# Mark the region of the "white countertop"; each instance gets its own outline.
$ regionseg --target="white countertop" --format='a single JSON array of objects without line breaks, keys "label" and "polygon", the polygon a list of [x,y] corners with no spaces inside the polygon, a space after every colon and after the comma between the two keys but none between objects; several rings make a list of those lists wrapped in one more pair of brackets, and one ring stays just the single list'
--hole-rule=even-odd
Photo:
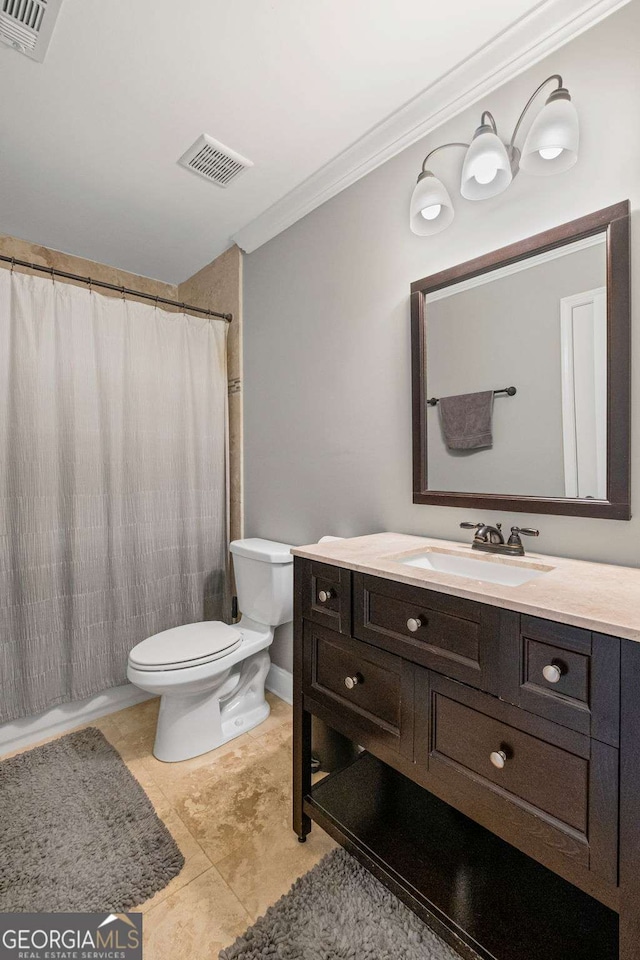
[{"label": "white countertop", "polygon": [[[392,533],[383,533],[292,548],[294,555],[417,586],[427,587],[437,592],[478,601],[492,605],[640,642],[640,569],[609,564],[601,564],[529,553],[523,558],[507,558],[471,550],[470,544]],[[491,562],[553,568],[540,577],[518,586],[507,586],[403,564],[398,560],[424,550],[433,548]]]}]

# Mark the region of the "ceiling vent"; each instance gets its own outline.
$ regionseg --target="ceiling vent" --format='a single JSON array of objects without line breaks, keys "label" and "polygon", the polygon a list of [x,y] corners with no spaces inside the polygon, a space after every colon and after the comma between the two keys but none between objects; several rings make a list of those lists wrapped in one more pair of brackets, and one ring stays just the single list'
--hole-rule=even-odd
[{"label": "ceiling vent", "polygon": [[51,38],[62,0],[0,0],[0,40],[14,49],[39,62],[43,61]]},{"label": "ceiling vent", "polygon": [[240,176],[245,170],[253,166],[253,163],[204,133],[183,155],[178,162],[188,169],[221,187],[225,187]]}]

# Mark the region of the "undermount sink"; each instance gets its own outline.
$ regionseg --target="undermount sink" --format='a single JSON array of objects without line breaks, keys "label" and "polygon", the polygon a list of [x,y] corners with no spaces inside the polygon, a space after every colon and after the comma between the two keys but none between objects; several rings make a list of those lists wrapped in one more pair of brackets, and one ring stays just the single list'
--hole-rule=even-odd
[{"label": "undermount sink", "polygon": [[457,553],[438,550],[433,547],[419,554],[397,559],[402,564],[436,571],[461,577],[509,586],[519,586],[544,575],[554,569],[553,566],[502,557],[490,560],[474,556],[464,556]]}]

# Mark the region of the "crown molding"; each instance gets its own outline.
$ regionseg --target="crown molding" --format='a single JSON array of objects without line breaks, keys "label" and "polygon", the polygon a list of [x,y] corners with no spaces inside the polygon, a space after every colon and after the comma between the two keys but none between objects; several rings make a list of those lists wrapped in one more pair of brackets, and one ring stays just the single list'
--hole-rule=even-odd
[{"label": "crown molding", "polygon": [[439,79],[318,170],[234,235],[231,240],[249,254],[312,211],[476,102],[538,62],[626,4],[631,0],[544,0],[538,6],[467,59]]}]

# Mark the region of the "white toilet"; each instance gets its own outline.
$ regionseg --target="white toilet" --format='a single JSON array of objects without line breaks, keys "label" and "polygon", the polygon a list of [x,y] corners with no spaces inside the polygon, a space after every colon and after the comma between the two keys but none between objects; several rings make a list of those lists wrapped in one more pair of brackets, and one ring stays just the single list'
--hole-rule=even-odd
[{"label": "white toilet", "polygon": [[129,656],[127,674],[130,681],[143,690],[162,696],[153,753],[160,761],[174,762],[188,759],[209,751],[258,725],[268,717],[270,709],[264,695],[264,686],[270,663],[268,649],[272,642],[275,627],[293,619],[293,559],[289,545],[261,539],[245,539],[231,542],[239,606],[242,613],[241,621],[233,627],[219,621],[207,621],[180,626],[152,636],[135,646]]}]

